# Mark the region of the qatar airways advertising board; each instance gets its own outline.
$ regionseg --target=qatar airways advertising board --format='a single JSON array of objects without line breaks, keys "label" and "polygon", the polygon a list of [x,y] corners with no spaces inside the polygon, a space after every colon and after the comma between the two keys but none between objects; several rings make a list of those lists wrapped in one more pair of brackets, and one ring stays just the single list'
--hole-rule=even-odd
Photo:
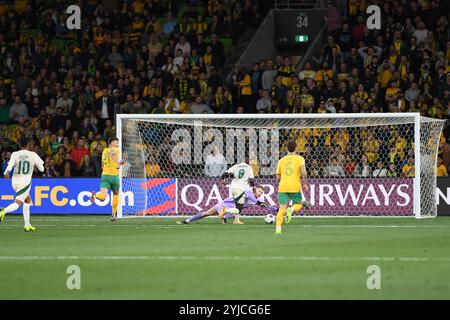
[{"label": "qatar airways advertising board", "polygon": [[[396,215],[401,216],[413,214],[413,179],[403,178],[380,178],[376,179],[340,178],[329,178],[325,179],[309,179],[309,189],[303,196],[311,203],[310,207],[302,211],[302,215]],[[208,209],[224,199],[230,196],[229,184],[223,185],[216,179],[198,179],[178,179],[177,191],[178,199],[178,213],[192,213]],[[271,205],[277,205],[277,179],[257,179],[257,183],[263,187],[265,192],[265,202]],[[265,213],[259,208],[248,208],[244,213],[253,214]]]},{"label": "qatar airways advertising board", "polygon": [[[312,207],[303,209],[301,215],[375,215],[395,215],[399,216],[412,215],[413,209],[413,180],[405,178],[370,178],[366,179],[350,178],[330,178],[326,179],[309,179],[310,186],[309,191],[305,193],[305,198],[312,203]],[[153,178],[146,181],[139,181],[132,184],[133,188],[123,191],[121,198],[122,204],[127,207],[128,212],[164,215],[191,214],[208,209],[224,199],[230,196],[229,182],[223,186],[217,178],[198,178],[194,179],[174,178]],[[67,178],[65,179],[34,179],[31,187],[30,194],[32,201],[32,214],[111,214],[111,196],[102,202],[90,203],[91,191],[97,189],[100,181],[96,178]],[[450,178],[440,176],[437,180],[436,199],[439,216],[450,215]],[[257,183],[263,186],[265,192],[264,197],[266,202],[271,205],[277,205],[277,184],[276,179],[268,178],[257,179]],[[14,192],[11,187],[11,180],[0,179],[0,207],[4,207],[14,200]],[[267,213],[263,208],[247,208],[243,213],[260,215]],[[143,210],[142,196],[146,194],[146,209]],[[21,210],[17,210],[17,214],[21,214]]]}]

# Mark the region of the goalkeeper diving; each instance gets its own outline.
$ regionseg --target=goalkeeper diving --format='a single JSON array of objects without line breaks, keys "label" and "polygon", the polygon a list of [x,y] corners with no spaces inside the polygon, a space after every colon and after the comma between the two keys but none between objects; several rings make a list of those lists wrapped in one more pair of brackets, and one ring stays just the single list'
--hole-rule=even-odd
[{"label": "goalkeeper diving", "polygon": [[108,142],[108,148],[103,149],[102,158],[102,172],[100,184],[100,192],[92,192],[91,202],[94,202],[96,198],[101,201],[105,200],[109,190],[112,190],[113,194],[112,207],[112,212],[111,221],[116,221],[117,210],[119,203],[119,192],[120,184],[119,173],[119,169],[124,163],[123,161],[119,161],[119,147],[118,149],[119,141],[117,138],[110,138]]},{"label": "goalkeeper diving", "polygon": [[[208,210],[203,212],[201,212],[184,220],[176,222],[179,224],[188,224],[194,221],[219,213],[220,218],[224,224],[228,221],[226,220],[232,218],[241,212],[237,207],[235,200],[236,199],[232,196],[220,202]],[[277,212],[278,208],[274,206],[269,205],[264,202],[264,192],[262,186],[256,186],[252,187],[247,187],[245,191],[245,199],[244,203],[240,206],[242,209],[254,206],[258,206],[266,209],[273,213]]]}]

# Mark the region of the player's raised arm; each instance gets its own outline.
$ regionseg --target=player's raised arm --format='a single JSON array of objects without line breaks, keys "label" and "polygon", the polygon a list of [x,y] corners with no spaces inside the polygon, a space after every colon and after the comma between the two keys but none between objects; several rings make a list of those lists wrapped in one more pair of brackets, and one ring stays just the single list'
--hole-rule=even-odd
[{"label": "player's raised arm", "polygon": [[281,178],[281,172],[280,161],[278,161],[278,163],[276,171],[276,176],[277,182],[280,182]]},{"label": "player's raised arm", "polygon": [[301,177],[303,188],[306,191],[308,191],[309,187],[308,180],[308,176],[305,164],[301,165]]},{"label": "player's raised arm", "polygon": [[302,156],[301,158],[300,166],[301,174],[301,182],[305,191],[308,191],[309,187],[308,180],[308,176],[306,168],[305,160]]},{"label": "player's raised arm", "polygon": [[222,173],[221,177],[220,177],[222,185],[223,183],[224,185],[226,177],[227,178],[230,178],[234,176],[234,173],[233,175],[236,165],[233,165],[233,166],[229,168],[229,169]]},{"label": "player's raised arm", "polygon": [[8,165],[4,172],[4,177],[8,179],[9,178],[9,174],[14,167],[15,165],[15,154],[13,153],[10,158]]}]

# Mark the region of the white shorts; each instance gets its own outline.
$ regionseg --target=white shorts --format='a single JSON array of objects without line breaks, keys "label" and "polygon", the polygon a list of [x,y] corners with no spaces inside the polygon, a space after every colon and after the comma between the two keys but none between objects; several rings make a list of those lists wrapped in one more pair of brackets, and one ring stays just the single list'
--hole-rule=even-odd
[{"label": "white shorts", "polygon": [[29,196],[31,188],[31,182],[27,183],[22,182],[18,181],[20,182],[13,182],[12,185],[13,188],[16,193],[16,197],[15,199],[22,201],[20,202],[25,202],[25,199]]},{"label": "white shorts", "polygon": [[232,197],[234,198],[236,203],[239,204],[244,204],[245,200],[245,188],[239,187],[232,187],[231,190]]}]

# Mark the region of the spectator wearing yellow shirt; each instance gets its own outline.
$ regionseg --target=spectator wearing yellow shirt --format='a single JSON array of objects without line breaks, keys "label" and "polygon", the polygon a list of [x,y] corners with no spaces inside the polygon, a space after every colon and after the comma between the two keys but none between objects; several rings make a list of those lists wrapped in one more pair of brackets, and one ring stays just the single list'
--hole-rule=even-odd
[{"label": "spectator wearing yellow shirt", "polygon": [[317,84],[318,87],[322,87],[326,81],[332,78],[333,78],[333,73],[332,69],[329,68],[328,62],[324,62],[322,65],[322,68],[317,71],[315,76],[315,80]]},{"label": "spectator wearing yellow shirt", "polygon": [[395,69],[395,65],[388,60],[384,60],[383,64],[379,66],[377,71],[378,75],[378,79],[377,80],[381,83],[381,87],[384,88],[388,87],[389,83],[393,77],[393,73]]},{"label": "spectator wearing yellow shirt", "polygon": [[90,145],[90,154],[93,155],[94,155],[97,150],[97,146],[100,145],[102,145],[104,149],[105,147],[106,149],[107,145],[106,141],[103,140],[102,137],[101,133],[97,133],[95,136],[95,141],[94,139]]},{"label": "spectator wearing yellow shirt", "polygon": [[67,153],[66,149],[64,146],[60,145],[58,148],[57,152],[54,156],[55,163],[58,167],[59,166],[64,162],[66,153]]},{"label": "spectator wearing yellow shirt", "polygon": [[192,27],[194,31],[198,34],[205,34],[209,28],[208,29],[208,24],[204,21],[203,20],[203,16],[198,14],[196,22],[193,23]]},{"label": "spectator wearing yellow shirt", "polygon": [[131,26],[130,41],[133,43],[137,43],[139,40],[141,36],[141,35],[145,30],[145,25],[140,16],[139,15],[135,15],[132,23]]},{"label": "spectator wearing yellow shirt", "polygon": [[303,109],[308,109],[312,110],[312,109],[314,105],[314,99],[312,95],[308,93],[308,89],[306,86],[302,86],[301,89],[302,92],[300,96],[301,101],[301,105]]},{"label": "spectator wearing yellow shirt", "polygon": [[279,66],[278,70],[278,74],[282,76],[282,82],[284,86],[288,87],[291,85],[292,79],[291,75],[295,72],[295,68],[292,64],[291,59],[290,57],[285,57],[283,65]]},{"label": "spectator wearing yellow shirt", "polygon": [[[156,34],[152,34],[150,38],[151,40],[153,35],[161,35],[162,30],[162,26],[160,22],[158,21],[157,20],[155,15],[152,15],[151,19],[147,22],[145,29],[146,31],[150,31],[151,27]],[[161,49],[158,53],[163,50],[161,45]],[[155,56],[157,55],[153,53]]]},{"label": "spectator wearing yellow shirt", "polygon": [[292,76],[292,80],[290,88],[291,92],[292,91],[295,98],[299,97],[301,93],[301,86],[299,82],[299,79],[297,75],[293,74]]},{"label": "spectator wearing yellow shirt", "polygon": [[364,102],[362,101],[367,101],[368,97],[369,99],[369,94],[366,92],[363,84],[359,84],[358,87],[358,89],[356,93],[356,97],[357,97],[359,101]]},{"label": "spectator wearing yellow shirt", "polygon": [[438,157],[437,162],[437,167],[436,176],[439,177],[444,177],[448,176],[448,174],[446,166],[444,165],[441,157]]},{"label": "spectator wearing yellow shirt", "polygon": [[410,75],[410,63],[405,55],[402,55],[396,69],[400,72],[401,79],[405,82],[408,78],[409,73]]},{"label": "spectator wearing yellow shirt", "polygon": [[388,61],[393,65],[396,65],[399,60],[399,55],[396,50],[394,45],[391,45],[389,51]]},{"label": "spectator wearing yellow shirt", "polygon": [[404,158],[405,154],[405,151],[407,147],[407,143],[406,139],[402,137],[398,131],[397,131],[394,133],[394,137],[391,139],[391,143],[395,146],[396,152],[401,156],[399,157]]},{"label": "spectator wearing yellow shirt", "polygon": [[259,163],[257,155],[257,152],[254,150],[250,150],[249,155],[249,165],[251,166],[255,178],[259,176]]},{"label": "spectator wearing yellow shirt", "polygon": [[107,35],[104,30],[102,26],[101,25],[94,29],[93,27],[93,35],[94,41],[96,46],[99,46],[106,42],[107,38]]},{"label": "spectator wearing yellow shirt", "polygon": [[403,166],[402,171],[402,176],[405,177],[414,177],[415,173],[414,157],[409,157],[408,160],[408,162]]},{"label": "spectator wearing yellow shirt", "polygon": [[154,158],[152,157],[150,157],[148,162],[145,167],[146,176],[149,177],[156,177],[161,173],[161,169],[159,165],[156,163]]},{"label": "spectator wearing yellow shirt", "polygon": [[319,103],[319,106],[317,110],[317,113],[327,113],[327,111],[325,101],[322,97]]},{"label": "spectator wearing yellow shirt", "polygon": [[251,78],[247,71],[247,68],[243,67],[240,71],[241,81],[237,83],[240,90],[240,99],[241,105],[243,105],[245,109],[246,110],[250,110],[249,108],[251,107],[252,103],[252,93],[251,82]]},{"label": "spectator wearing yellow shirt", "polygon": [[379,148],[380,144],[379,144],[378,140],[373,137],[372,133],[368,133],[368,140],[366,144],[364,146],[365,150],[365,154],[367,158],[370,165],[374,165],[377,160],[378,160],[379,154]]},{"label": "spectator wearing yellow shirt", "polygon": [[346,80],[349,75],[349,74],[347,70],[347,65],[344,63],[342,63],[339,68],[339,70],[337,74],[337,80],[340,82],[342,82]]},{"label": "spectator wearing yellow shirt", "polygon": [[396,98],[397,94],[399,93],[399,89],[397,81],[391,81],[391,84],[388,89],[387,87],[386,94],[386,96],[392,96]]},{"label": "spectator wearing yellow shirt", "polygon": [[443,152],[444,145],[446,144],[446,137],[445,137],[443,132],[441,132],[440,138],[439,140],[438,155],[441,155]]}]

